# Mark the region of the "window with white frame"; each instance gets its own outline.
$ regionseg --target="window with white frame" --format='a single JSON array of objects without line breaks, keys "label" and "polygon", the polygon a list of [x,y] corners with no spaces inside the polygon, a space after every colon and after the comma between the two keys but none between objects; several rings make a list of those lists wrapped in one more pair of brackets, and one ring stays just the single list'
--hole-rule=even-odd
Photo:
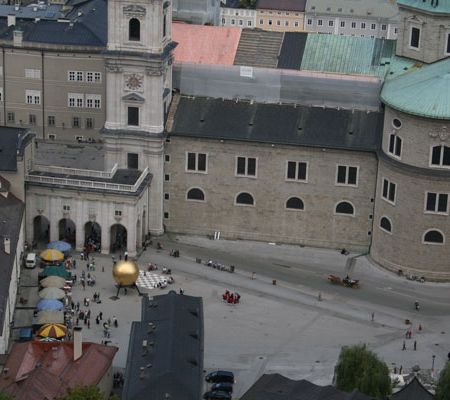
[{"label": "window with white frame", "polygon": [[346,215],[354,215],[355,213],[354,207],[350,202],[346,201],[342,201],[337,204],[335,210],[335,214]]},{"label": "window with white frame", "polygon": [[354,29],[356,28],[356,22],[352,22],[351,24],[351,28]]},{"label": "window with white frame", "polygon": [[425,212],[428,213],[444,214],[448,214],[448,193],[425,192]]},{"label": "window with white frame", "polygon": [[380,219],[380,226],[381,230],[384,230],[385,232],[392,233],[392,224],[389,218],[388,218],[384,216]]},{"label": "window with white frame", "polygon": [[400,137],[395,134],[391,134],[390,136],[389,143],[388,152],[392,155],[399,158],[401,157],[402,141]]},{"label": "window with white frame", "polygon": [[85,121],[86,122],[85,125],[87,129],[93,129],[94,127],[94,119],[91,117],[87,117]]},{"label": "window with white frame", "polygon": [[68,71],[68,81],[82,82],[84,79],[84,72],[82,71]]},{"label": "window with white frame", "polygon": [[75,81],[76,79],[76,72],[74,71],[68,71],[68,81]]},{"label": "window with white frame", "polygon": [[319,26],[322,26],[323,24],[323,22],[320,18],[317,22],[318,27]]},{"label": "window with white frame", "polygon": [[420,35],[421,31],[420,28],[412,26],[410,32],[410,47],[414,49],[419,49],[420,45]]},{"label": "window with white frame", "polygon": [[345,21],[340,21],[340,27],[343,28],[345,27]]},{"label": "window with white frame", "polygon": [[386,31],[387,27],[387,25],[386,24],[382,24],[381,26],[381,30],[384,31]]},{"label": "window with white frame", "polygon": [[84,106],[84,95],[80,93],[68,93],[68,107],[71,107],[80,108]]},{"label": "window with white frame", "polygon": [[41,92],[37,90],[26,90],[25,93],[25,100],[27,104],[36,104],[36,105],[40,104],[40,100]]},{"label": "window with white frame", "polygon": [[122,211],[120,210],[115,210],[115,214],[113,214],[117,217],[121,217],[122,215]]},{"label": "window with white frame", "polygon": [[87,108],[91,108],[100,109],[101,107],[101,95],[89,94],[87,94],[86,97],[86,106]]},{"label": "window with white frame", "polygon": [[87,72],[86,73],[86,82],[88,82],[101,83],[102,79],[101,73],[99,72],[95,72],[89,71]]},{"label": "window with white frame", "polygon": [[243,157],[240,156],[236,157],[236,176],[256,177],[257,161],[257,159],[252,157]]},{"label": "window with white frame", "polygon": [[361,29],[365,29],[366,27],[366,23],[362,22],[360,25]]},{"label": "window with white frame", "polygon": [[334,25],[334,21],[333,20],[329,20],[328,22],[328,26],[331,27],[335,26]]},{"label": "window with white frame", "polygon": [[371,29],[374,30],[376,29],[376,24],[374,23],[371,24]]},{"label": "window with white frame", "polygon": [[446,168],[450,167],[450,147],[443,145],[436,145],[431,148],[431,158],[430,162],[431,166],[442,167],[446,167]]},{"label": "window with white frame", "polygon": [[299,21],[294,21],[294,25],[295,27],[299,27]]},{"label": "window with white frame", "polygon": [[191,152],[187,152],[186,155],[186,171],[193,172],[207,173],[207,154],[203,153]]},{"label": "window with white frame", "polygon": [[69,204],[64,204],[63,207],[63,211],[70,211],[71,208]]},{"label": "window with white frame", "polygon": [[84,73],[81,71],[76,71],[76,81],[79,82],[83,81]]},{"label": "window with white frame", "polygon": [[395,204],[396,196],[396,184],[392,182],[385,178],[383,179],[382,190],[382,198],[387,201],[393,204]]},{"label": "window with white frame", "polygon": [[287,161],[286,176],[286,180],[299,181],[303,181],[303,182],[307,181],[307,174],[308,164],[307,162]]},{"label": "window with white frame", "polygon": [[40,79],[41,77],[41,70],[39,69],[25,69],[25,78],[36,79]]},{"label": "window with white frame", "polygon": [[336,184],[341,185],[346,185],[357,186],[358,182],[358,171],[359,167],[355,166],[351,166],[339,165],[337,166],[336,177]]},{"label": "window with white frame", "polygon": [[426,244],[436,244],[441,245],[439,244],[444,244],[445,240],[445,238],[442,232],[436,229],[430,229],[424,233],[423,239],[423,243]]}]

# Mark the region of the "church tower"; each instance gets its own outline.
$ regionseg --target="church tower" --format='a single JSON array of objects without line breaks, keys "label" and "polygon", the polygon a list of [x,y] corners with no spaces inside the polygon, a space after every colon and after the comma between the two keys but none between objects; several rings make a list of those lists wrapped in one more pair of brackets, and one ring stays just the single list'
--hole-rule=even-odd
[{"label": "church tower", "polygon": [[171,101],[172,75],[172,51],[175,45],[172,41],[171,34],[172,8],[169,0],[108,0],[108,42],[105,56],[106,68],[106,94],[107,100],[106,121],[102,132],[106,149],[106,167],[110,168],[117,163],[119,168],[125,168],[143,170],[147,167],[152,175],[148,209],[146,214],[148,230],[155,235],[163,233],[162,212],[164,129],[165,116]]}]

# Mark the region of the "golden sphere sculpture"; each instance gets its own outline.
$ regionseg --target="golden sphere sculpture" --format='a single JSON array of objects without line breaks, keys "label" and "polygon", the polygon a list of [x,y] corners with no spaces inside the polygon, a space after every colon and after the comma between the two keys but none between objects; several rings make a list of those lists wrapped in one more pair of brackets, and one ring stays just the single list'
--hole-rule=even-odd
[{"label": "golden sphere sculpture", "polygon": [[129,261],[121,261],[117,262],[112,271],[113,277],[117,284],[121,286],[130,286],[134,284],[137,280],[139,276],[139,269],[137,264],[133,261],[127,260]]}]

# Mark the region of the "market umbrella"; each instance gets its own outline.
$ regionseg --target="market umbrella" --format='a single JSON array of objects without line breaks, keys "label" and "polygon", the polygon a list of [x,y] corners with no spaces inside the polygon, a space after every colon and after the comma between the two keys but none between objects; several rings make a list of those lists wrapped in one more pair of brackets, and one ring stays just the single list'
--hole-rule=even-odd
[{"label": "market umbrella", "polygon": [[37,333],[38,336],[44,337],[57,338],[61,338],[65,336],[67,332],[67,328],[64,324],[50,323],[52,324],[47,324],[42,326]]},{"label": "market umbrella", "polygon": [[54,249],[64,253],[70,251],[72,248],[72,246],[68,243],[64,241],[54,241],[50,243],[47,246],[48,249]]},{"label": "market umbrella", "polygon": [[63,288],[65,285],[65,280],[63,277],[51,275],[52,276],[48,276],[40,281],[39,284],[43,287],[52,287]]},{"label": "market umbrella", "polygon": [[47,310],[61,310],[64,308],[64,304],[60,301],[55,299],[42,299],[37,303],[36,307],[38,311]]},{"label": "market umbrella", "polygon": [[37,316],[36,320],[36,324],[38,325],[49,324],[63,324],[64,320],[64,312],[62,311],[56,311],[47,310],[43,311],[40,311]]},{"label": "market umbrella", "polygon": [[66,279],[70,278],[70,272],[69,272],[63,267],[53,266],[49,266],[44,269],[44,270],[40,275],[45,277],[54,276],[60,277]]},{"label": "market umbrella", "polygon": [[48,262],[55,262],[55,261],[59,262],[64,260],[64,254],[61,252],[57,250],[53,249],[47,249],[40,253],[40,258],[45,261]]},{"label": "market umbrella", "polygon": [[39,297],[43,299],[63,299],[65,296],[65,292],[62,290],[58,288],[52,287],[42,289],[39,293]]}]

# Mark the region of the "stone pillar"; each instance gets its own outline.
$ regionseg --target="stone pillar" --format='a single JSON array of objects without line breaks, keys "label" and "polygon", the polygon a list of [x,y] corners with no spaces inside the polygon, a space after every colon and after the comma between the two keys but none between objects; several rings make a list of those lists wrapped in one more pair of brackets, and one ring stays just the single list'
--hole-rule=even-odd
[{"label": "stone pillar", "polygon": [[76,232],[76,250],[77,250],[81,251],[84,247],[84,224],[80,221],[80,217],[78,213],[77,216],[74,222],[75,222],[76,228],[75,226]]},{"label": "stone pillar", "polygon": [[49,214],[50,222],[50,242],[54,241],[59,240],[59,224],[58,226],[59,221],[58,216],[55,214],[51,212],[50,216]]},{"label": "stone pillar", "polygon": [[[127,249],[129,256],[133,257],[137,255],[136,246],[136,223],[133,223],[134,219],[133,218],[129,218],[127,223],[125,227],[126,227],[127,231]],[[135,212],[131,214],[135,215]]]},{"label": "stone pillar", "polygon": [[100,225],[102,230],[101,233],[101,253],[104,254],[109,254],[110,250],[110,228],[109,226],[106,222]]}]

